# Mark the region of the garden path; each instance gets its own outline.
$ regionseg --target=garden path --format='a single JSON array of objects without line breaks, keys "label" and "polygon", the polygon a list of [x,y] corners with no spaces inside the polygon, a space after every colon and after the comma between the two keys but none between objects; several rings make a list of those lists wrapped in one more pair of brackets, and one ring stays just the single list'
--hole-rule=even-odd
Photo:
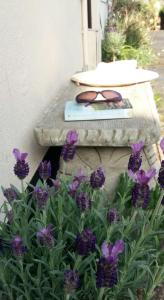
[{"label": "garden path", "polygon": [[154,93],[158,110],[160,116],[161,126],[161,136],[164,136],[164,30],[159,30],[151,32],[151,36],[152,44],[154,51],[156,55],[156,58],[150,67],[149,66],[150,69],[159,73],[159,78],[156,80],[152,82],[153,90],[154,88]]}]

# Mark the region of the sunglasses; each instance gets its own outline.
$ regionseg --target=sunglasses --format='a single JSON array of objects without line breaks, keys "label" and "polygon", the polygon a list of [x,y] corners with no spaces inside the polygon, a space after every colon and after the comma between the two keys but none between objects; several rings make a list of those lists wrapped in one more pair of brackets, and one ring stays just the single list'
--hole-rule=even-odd
[{"label": "sunglasses", "polygon": [[[122,101],[122,97],[121,94],[116,91],[110,90],[105,90],[101,91],[86,91],[81,93],[77,95],[75,99],[77,103],[86,103],[86,105],[89,105],[95,103],[111,103],[109,102],[116,103]],[[100,94],[106,99],[100,100],[94,100],[97,98],[98,94]]]}]

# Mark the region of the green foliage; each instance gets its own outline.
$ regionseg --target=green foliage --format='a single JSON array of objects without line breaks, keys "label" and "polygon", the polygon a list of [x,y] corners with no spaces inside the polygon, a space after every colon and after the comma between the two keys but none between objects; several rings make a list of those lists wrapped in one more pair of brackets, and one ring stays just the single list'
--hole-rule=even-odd
[{"label": "green foliage", "polygon": [[121,50],[121,51],[119,59],[136,59],[138,63],[138,66],[142,67],[143,66],[149,65],[152,61],[154,56],[151,49],[145,45],[144,45],[137,49],[131,46],[127,45],[125,45]]},{"label": "green foliage", "polygon": [[[0,223],[0,236],[3,241],[6,241],[6,246],[0,254],[0,298],[5,300],[25,299],[29,300],[46,299],[51,299],[62,300],[66,299],[83,300],[110,299],[117,300],[136,299],[139,290],[145,300],[151,299],[155,288],[161,283],[164,278],[163,259],[160,244],[164,233],[163,228],[163,218],[159,185],[152,191],[151,202],[147,210],[132,207],[131,202],[131,190],[133,183],[126,173],[120,176],[114,199],[109,199],[104,190],[99,189],[93,190],[88,182],[82,182],[79,188],[80,191],[84,191],[92,200],[92,208],[81,215],[74,199],[68,194],[68,185],[73,179],[64,175],[61,179],[61,184],[58,190],[49,187],[49,199],[43,209],[38,209],[36,205],[36,200],[32,192],[27,190],[19,193],[19,199],[10,203],[13,211],[14,217],[12,224],[8,223],[6,219]],[[96,286],[95,276],[97,265],[96,263],[101,255],[100,248],[104,240],[113,243],[118,239],[122,239],[125,243],[125,250],[120,256],[118,268],[118,284],[111,288],[106,288],[100,291]],[[80,258],[77,254],[74,247],[75,237],[84,228],[91,228],[97,238],[96,247],[96,251]],[[79,289],[71,295],[66,295],[63,288],[63,276],[65,269],[74,268],[79,272],[81,284]],[[54,246],[49,248],[39,244],[36,238],[36,232],[41,228],[49,224],[52,224],[54,229]],[[14,235],[20,235],[22,238],[27,250],[22,257],[16,257],[12,252],[10,248],[10,242]],[[118,212],[120,221],[109,224],[106,219],[107,212],[110,208],[115,208]],[[8,209],[6,201],[1,208],[1,212],[6,213]],[[48,188],[45,184],[39,181],[37,185]]]},{"label": "green foliage", "polygon": [[[102,43],[102,61],[112,61],[118,59],[132,59],[138,59],[139,66],[144,66],[151,63],[154,57],[152,50],[150,41],[148,33],[151,26],[154,26],[155,21],[153,20],[157,17],[152,1],[151,5],[145,4],[140,1],[124,0],[117,0],[113,2],[112,12],[109,17],[106,29],[107,33],[105,33],[103,42]],[[123,39],[119,39],[119,35],[125,38]],[[113,43],[113,41],[113,35],[115,39]],[[116,43],[116,47],[112,47],[115,45]],[[140,58],[142,54],[143,58]]]},{"label": "green foliage", "polygon": [[163,5],[160,9],[159,14],[160,17],[164,15],[164,7]]},{"label": "green foliage", "polygon": [[122,33],[116,32],[106,32],[104,41],[102,43],[102,56],[104,61],[112,60],[113,61],[120,56],[121,51],[123,46],[125,42],[125,37]]}]

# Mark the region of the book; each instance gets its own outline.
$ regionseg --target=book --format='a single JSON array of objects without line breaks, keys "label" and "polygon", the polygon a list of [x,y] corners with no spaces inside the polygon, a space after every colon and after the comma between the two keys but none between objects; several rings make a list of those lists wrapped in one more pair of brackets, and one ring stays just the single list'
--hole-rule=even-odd
[{"label": "book", "polygon": [[64,115],[65,119],[65,121],[72,121],[93,120],[98,120],[115,119],[128,118],[132,118],[133,114],[133,111],[132,106],[129,100],[128,99],[124,99],[121,101],[116,103],[110,102],[112,103],[96,103],[89,105],[82,103],[78,104],[75,100],[66,102],[65,107]]}]

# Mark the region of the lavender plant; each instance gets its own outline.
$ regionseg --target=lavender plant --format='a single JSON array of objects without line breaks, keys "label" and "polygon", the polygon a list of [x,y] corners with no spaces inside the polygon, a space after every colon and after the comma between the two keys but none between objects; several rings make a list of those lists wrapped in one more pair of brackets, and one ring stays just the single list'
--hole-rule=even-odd
[{"label": "lavender plant", "polygon": [[[145,171],[141,169],[141,154],[143,143],[132,144],[132,151],[127,168],[128,172],[121,175],[115,194],[110,200],[104,189],[105,174],[101,166],[87,177],[80,169],[72,178],[65,175],[55,178],[51,178],[51,162],[41,162],[38,171],[40,178],[35,186],[25,185],[24,180],[28,174],[29,170],[26,153],[21,153],[17,148],[13,151],[16,161],[14,172],[21,182],[21,191],[12,185],[7,188],[3,188],[4,202],[1,208],[1,213],[5,214],[5,218],[0,224],[0,299],[9,300],[21,299],[34,300],[38,299],[77,300],[95,300],[152,299],[155,288],[164,280],[163,255],[163,227],[164,183],[163,160],[159,172],[153,169]],[[78,134],[74,131],[69,131],[66,137],[66,141],[61,155],[66,163],[74,158]],[[154,177],[156,172],[158,182],[154,188],[150,188],[149,181]],[[164,153],[164,139],[161,140],[161,148]],[[48,186],[47,179],[51,179],[52,186]]]}]

